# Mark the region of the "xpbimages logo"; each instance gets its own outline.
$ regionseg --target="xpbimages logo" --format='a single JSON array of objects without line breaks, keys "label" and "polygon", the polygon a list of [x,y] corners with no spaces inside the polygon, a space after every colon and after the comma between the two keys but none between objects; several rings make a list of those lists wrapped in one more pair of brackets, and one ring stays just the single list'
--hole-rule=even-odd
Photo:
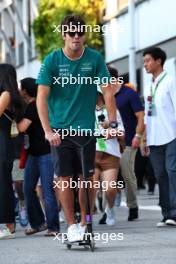
[{"label": "xpbimages logo", "polygon": [[[111,241],[120,241],[124,240],[124,233],[114,233],[116,232],[110,233],[105,233],[107,232],[102,233],[94,232],[93,235],[89,233],[85,233],[84,236],[84,240],[87,240],[89,236],[89,238],[92,240],[93,238],[95,242],[99,242],[98,241],[104,244],[107,243],[109,243]],[[67,241],[67,234],[65,233],[61,233],[63,234],[55,234],[55,237],[52,239],[55,241],[61,241],[63,243]],[[76,232],[75,234],[75,238],[77,236]]]},{"label": "xpbimages logo", "polygon": [[105,128],[100,129],[98,128],[93,129],[95,130],[87,129],[82,129],[79,125],[76,129],[71,126],[67,129],[53,129],[54,135],[57,136],[61,137],[61,139],[63,139],[68,136],[72,137],[77,136],[101,137],[102,138],[106,140],[110,137],[114,137],[118,136],[121,137],[124,135],[124,131],[120,129],[112,128],[111,129]]},{"label": "xpbimages logo", "polygon": [[[97,25],[92,25],[88,24],[84,25],[79,22],[78,23],[77,25],[76,25],[71,22],[70,21],[69,25],[62,25],[58,24],[58,25],[55,24],[52,26],[54,34],[55,33],[60,33],[62,32],[64,34],[68,32],[76,32],[93,33],[102,33],[102,35],[111,35],[112,33],[111,27],[107,24],[101,25],[95,24]],[[115,26],[114,24],[113,31],[115,28],[115,32],[124,32],[124,26],[119,26],[117,23]]]},{"label": "xpbimages logo", "polygon": [[123,181],[101,181],[82,180],[78,177],[77,181],[76,181],[71,178],[67,181],[61,180],[63,181],[58,180],[54,180],[53,183],[54,184],[53,188],[56,189],[60,189],[63,191],[68,188],[75,189],[96,189],[101,189],[102,187],[102,191],[106,191],[105,192],[110,188],[111,189],[122,189],[124,188],[124,184]]},{"label": "xpbimages logo", "polygon": [[89,76],[81,76],[79,73],[77,76],[73,76],[73,75],[68,73],[68,76],[57,76],[59,77],[53,76],[53,85],[59,85],[62,87],[69,84],[70,85],[76,85],[74,84],[81,85],[102,85],[106,86],[109,84],[115,84],[118,82],[119,84],[123,84],[124,83],[123,78],[122,76],[117,78],[113,77],[106,77],[106,76],[101,78],[99,77],[98,76],[93,78]]}]

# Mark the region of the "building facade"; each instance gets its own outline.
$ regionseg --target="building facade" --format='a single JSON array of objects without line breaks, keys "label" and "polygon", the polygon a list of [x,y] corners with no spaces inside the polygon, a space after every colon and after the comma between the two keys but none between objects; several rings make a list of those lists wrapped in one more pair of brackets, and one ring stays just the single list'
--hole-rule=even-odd
[{"label": "building facade", "polygon": [[[176,4],[176,0],[135,0],[134,25],[133,33],[135,42],[134,46],[135,52],[135,65],[137,81],[137,87],[142,90],[147,80],[151,77],[144,72],[142,53],[145,48],[153,45],[157,45],[165,50],[168,58],[164,67],[174,76],[176,82],[176,21],[175,16]],[[0,0],[0,62],[6,62],[11,63],[16,67],[19,79],[29,76],[36,77],[40,66],[35,49],[35,44],[34,35],[32,29],[32,22],[38,14],[38,0]],[[103,22],[106,29],[104,36],[106,62],[118,69],[120,75],[124,77],[125,82],[128,82],[129,72],[129,58],[130,36],[130,30],[128,4],[130,0],[105,0],[106,7]]]},{"label": "building facade", "polygon": [[[142,90],[146,83],[151,77],[145,73],[143,66],[143,58],[142,53],[145,48],[155,45],[165,50],[167,54],[167,60],[164,68],[171,73],[175,79],[176,83],[176,21],[175,17],[176,13],[176,0],[135,0],[134,27],[133,31],[135,43],[134,45],[135,53],[135,65],[137,80],[137,87]],[[130,22],[128,8],[128,0],[105,0],[106,6],[104,20],[104,24],[106,25],[108,34],[105,34],[104,38],[105,44],[105,50],[106,62],[118,69],[120,75],[124,77],[125,81],[128,81],[129,71],[129,58],[130,36]]]},{"label": "building facade", "polygon": [[5,62],[13,64],[16,67],[19,80],[26,77],[36,77],[40,67],[40,63],[37,59],[37,55],[35,50],[35,46],[34,35],[32,29],[32,23],[35,18],[38,14],[37,4],[39,0],[0,0],[0,61],[1,63]]}]

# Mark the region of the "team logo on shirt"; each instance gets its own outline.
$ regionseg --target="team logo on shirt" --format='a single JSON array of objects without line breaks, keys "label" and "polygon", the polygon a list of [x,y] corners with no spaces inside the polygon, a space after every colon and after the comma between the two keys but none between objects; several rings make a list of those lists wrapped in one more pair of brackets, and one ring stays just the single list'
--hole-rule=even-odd
[{"label": "team logo on shirt", "polygon": [[65,76],[69,76],[70,74],[69,67],[71,66],[68,64],[62,64],[64,65],[59,65],[59,76],[61,77]]},{"label": "team logo on shirt", "polygon": [[92,71],[92,64],[90,63],[82,63],[81,65],[81,69],[80,70],[84,72],[91,71]]}]

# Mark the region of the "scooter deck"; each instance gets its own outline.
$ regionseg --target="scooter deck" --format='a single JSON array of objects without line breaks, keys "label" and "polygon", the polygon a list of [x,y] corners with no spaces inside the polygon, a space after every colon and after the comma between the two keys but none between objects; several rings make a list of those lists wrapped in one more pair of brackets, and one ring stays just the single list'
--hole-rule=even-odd
[{"label": "scooter deck", "polygon": [[65,239],[64,244],[69,245],[75,245],[76,244],[80,246],[89,245],[90,245],[90,242],[84,240],[82,241],[77,241],[71,242],[67,240],[66,241]]},{"label": "scooter deck", "polygon": [[90,248],[92,252],[94,251],[95,247],[95,242],[93,241],[87,241],[85,240],[81,241],[69,242],[67,239],[66,241],[65,239],[64,244],[68,247],[66,248],[70,250],[71,249],[73,245],[83,246],[85,248]]}]

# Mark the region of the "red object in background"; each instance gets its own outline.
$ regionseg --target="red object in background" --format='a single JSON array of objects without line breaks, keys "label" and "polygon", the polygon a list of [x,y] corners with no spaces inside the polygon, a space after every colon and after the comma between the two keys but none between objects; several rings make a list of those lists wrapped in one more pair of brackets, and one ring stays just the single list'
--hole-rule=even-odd
[{"label": "red object in background", "polygon": [[20,169],[24,169],[25,167],[26,162],[27,158],[27,151],[24,147],[24,144],[23,144],[20,155],[19,166]]}]

